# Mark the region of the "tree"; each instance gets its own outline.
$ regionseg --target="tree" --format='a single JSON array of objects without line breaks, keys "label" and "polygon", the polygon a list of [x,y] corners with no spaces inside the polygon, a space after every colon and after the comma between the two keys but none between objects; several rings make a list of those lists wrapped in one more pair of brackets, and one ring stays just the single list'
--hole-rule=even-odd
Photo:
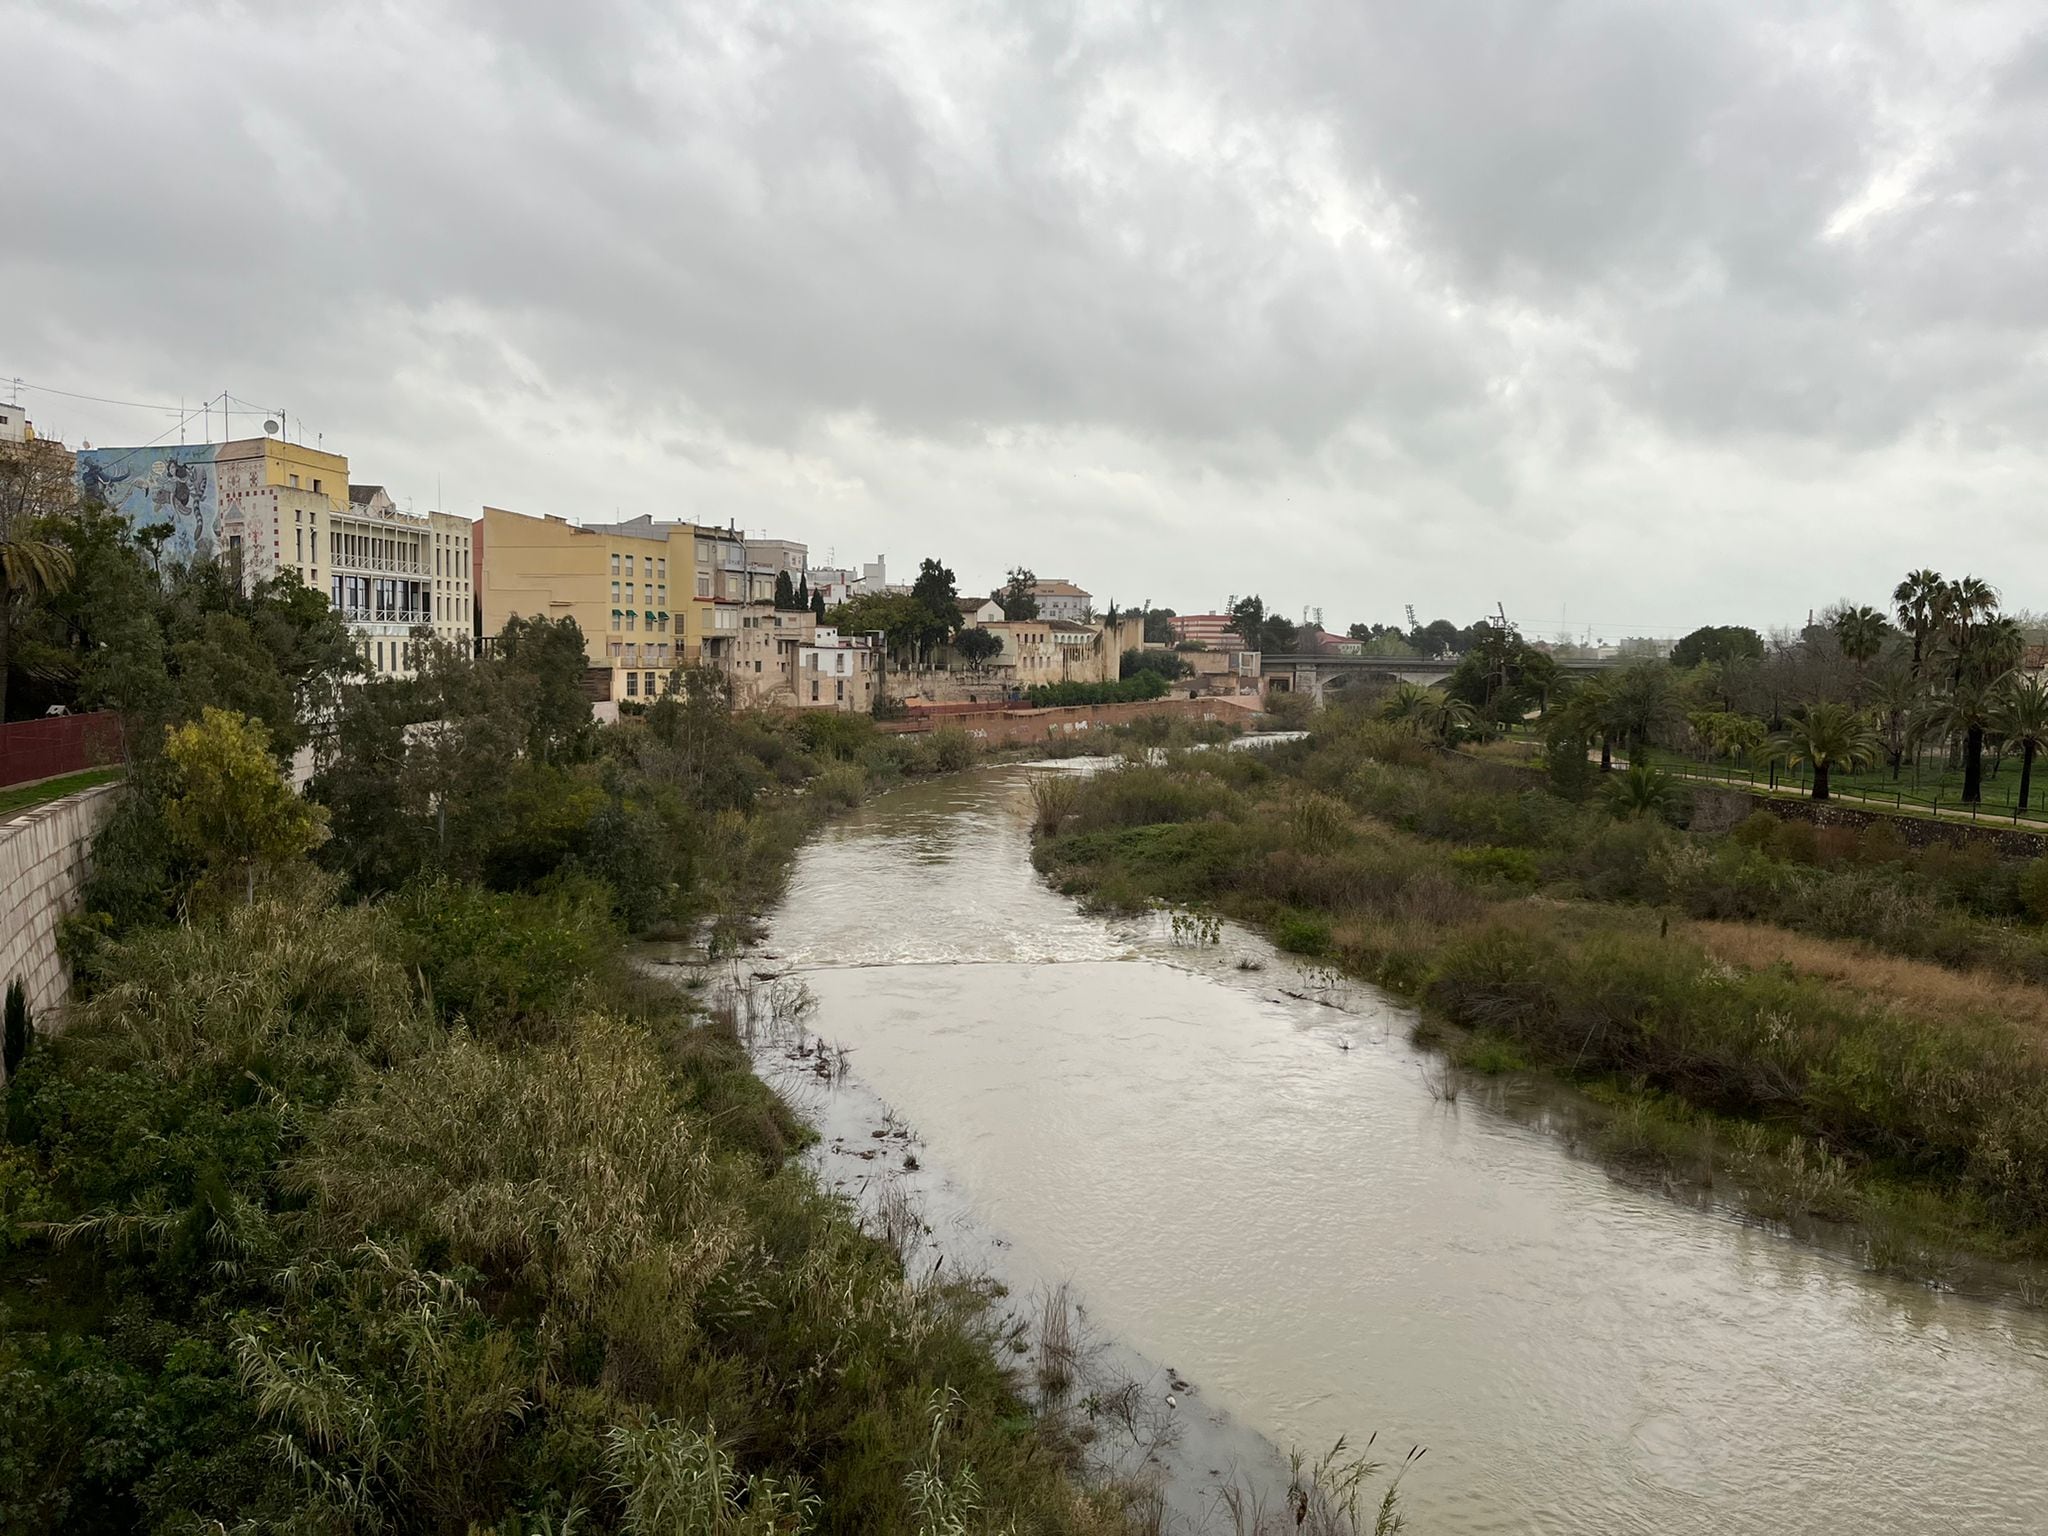
[{"label": "tree", "polygon": [[1785,729],[1769,739],[1764,748],[1767,759],[1796,767],[1806,766],[1812,770],[1811,799],[1828,800],[1831,772],[1838,766],[1852,773],[1875,762],[1882,753],[1881,740],[1868,718],[1845,704],[1824,701],[1810,706],[1803,717],[1790,722]]},{"label": "tree", "polygon": [[[809,605],[817,621],[821,623],[825,620],[826,612],[825,598],[822,591],[815,591],[810,594]],[[802,583],[800,578],[799,587],[799,607],[803,606],[801,599],[801,593]]]},{"label": "tree", "polygon": [[794,595],[794,607],[800,609],[817,605],[817,611],[822,612],[822,593],[814,594],[808,586],[807,573],[799,572]]},{"label": "tree", "polygon": [[2037,754],[2048,742],[2048,685],[2040,677],[2012,671],[2002,679],[1996,690],[1989,725],[2009,746],[2020,750],[2022,763],[2017,809],[2023,813],[2030,808],[2031,778]]},{"label": "tree", "polygon": [[1631,754],[1650,744],[1652,737],[1675,722],[1677,712],[1670,667],[1659,661],[1643,661],[1629,666],[1609,677],[1605,691],[1605,723],[1608,735],[1623,742]]},{"label": "tree", "polygon": [[1916,680],[1921,674],[1927,643],[1941,621],[1946,598],[1946,584],[1939,573],[1930,568],[1910,572],[1896,586],[1892,594],[1899,626],[1911,639],[1910,675]]},{"label": "tree", "polygon": [[1867,605],[1842,608],[1835,616],[1831,626],[1842,654],[1856,666],[1860,678],[1880,653],[1890,628],[1888,621],[1878,610]]},{"label": "tree", "polygon": [[1673,666],[1688,670],[1706,663],[1726,664],[1731,661],[1758,661],[1766,653],[1763,638],[1753,629],[1746,626],[1704,626],[1689,633],[1672,647],[1669,658]]},{"label": "tree", "polygon": [[327,837],[325,810],[304,801],[284,782],[270,754],[269,734],[260,723],[234,712],[206,706],[199,720],[168,730],[165,753],[172,777],[164,802],[164,818],[173,843],[215,872],[240,869],[245,879],[246,901],[253,903],[257,867],[283,864],[311,852]]},{"label": "tree", "polygon": [[773,605],[778,610],[791,610],[797,606],[796,588],[787,569],[777,572],[774,588]]},{"label": "tree", "polygon": [[1142,672],[1153,672],[1170,681],[1184,677],[1192,671],[1192,665],[1174,651],[1131,648],[1122,652],[1119,677],[1128,679]]},{"label": "tree", "polygon": [[1658,770],[1645,759],[1631,762],[1623,773],[1613,776],[1607,783],[1607,795],[1610,806],[1618,818],[1633,819],[1648,816],[1667,819],[1680,798],[1679,787],[1669,776]]},{"label": "tree", "polygon": [[1242,639],[1248,648],[1258,648],[1266,620],[1266,610],[1262,599],[1256,594],[1232,601],[1229,610],[1230,621],[1228,628]]},{"label": "tree", "polygon": [[1447,741],[1473,723],[1474,715],[1469,704],[1438,689],[1422,687],[1411,682],[1402,682],[1382,704],[1380,714],[1382,720],[1404,725],[1415,734],[1430,736],[1440,741]]},{"label": "tree", "polygon": [[978,675],[983,671],[987,663],[1003,650],[1001,637],[982,627],[973,627],[962,630],[951,642],[954,655],[967,664],[970,671]]},{"label": "tree", "polygon": [[537,761],[553,763],[576,761],[586,755],[592,739],[591,699],[584,691],[584,678],[589,666],[583,634],[574,618],[516,617],[510,618],[498,637],[496,650],[509,685],[515,690],[526,727],[526,752]]},{"label": "tree", "polygon": [[1170,645],[1174,643],[1175,637],[1172,621],[1177,616],[1176,611],[1170,608],[1153,608],[1147,607],[1145,611],[1143,637],[1146,644]]},{"label": "tree", "polygon": [[71,552],[57,536],[54,525],[62,516],[75,510],[76,498],[65,457],[36,442],[0,445],[0,723],[6,719],[8,672],[13,660],[12,633],[23,609],[66,588],[75,572]]},{"label": "tree", "polygon": [[1913,744],[1915,733],[1920,724],[1923,699],[1922,689],[1910,671],[1894,665],[1872,679],[1867,690],[1873,724],[1879,735],[1885,759],[1891,768],[1895,780],[1901,776],[1904,757]]},{"label": "tree", "polygon": [[1034,591],[1037,578],[1029,568],[1019,566],[1009,569],[1005,585],[991,593],[992,599],[1003,608],[1005,618],[1011,620],[1039,618],[1039,606]]},{"label": "tree", "polygon": [[954,573],[935,558],[926,558],[921,563],[919,575],[913,584],[910,596],[927,617],[917,641],[920,652],[928,654],[931,647],[945,643],[959,627],[960,619]]}]

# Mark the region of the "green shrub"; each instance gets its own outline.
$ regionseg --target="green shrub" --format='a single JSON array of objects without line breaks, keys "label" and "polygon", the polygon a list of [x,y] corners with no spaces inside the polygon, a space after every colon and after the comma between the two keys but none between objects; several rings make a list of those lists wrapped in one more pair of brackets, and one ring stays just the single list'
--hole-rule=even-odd
[{"label": "green shrub", "polygon": [[1332,929],[1327,919],[1313,914],[1298,912],[1285,912],[1275,920],[1272,930],[1275,946],[1287,952],[1313,957],[1328,955],[1332,946]]},{"label": "green shrub", "polygon": [[1811,865],[1819,863],[1819,839],[1817,829],[1810,823],[1798,820],[1790,820],[1782,823],[1772,832],[1768,851],[1775,857],[1788,863]]},{"label": "green shrub", "polygon": [[618,942],[608,914],[609,894],[601,885],[568,881],[545,894],[501,893],[462,883],[442,880],[416,884],[384,904],[398,928],[398,954],[421,975],[440,1014],[484,1033],[508,1030],[521,1033],[565,1020],[582,982]]},{"label": "green shrub", "polygon": [[1158,699],[1169,691],[1168,681],[1156,671],[1144,671],[1114,682],[1092,683],[1067,682],[1034,686],[1025,691],[1025,701],[1034,707],[1067,707],[1104,705]]},{"label": "green shrub", "polygon": [[2036,923],[2048,923],[2048,858],[2038,858],[2027,863],[2018,880],[2019,898],[2027,916]]},{"label": "green shrub", "polygon": [[1530,888],[1540,882],[1541,868],[1535,851],[1523,848],[1479,847],[1453,850],[1449,859],[1451,866],[1469,878],[1481,883],[1499,883]]},{"label": "green shrub", "polygon": [[931,746],[932,759],[938,771],[953,772],[972,767],[980,754],[976,742],[957,726],[946,726],[932,733]]},{"label": "green shrub", "polygon": [[1762,850],[1768,848],[1782,824],[1779,818],[1768,810],[1758,809],[1748,815],[1729,834],[1732,840],[1742,846]]}]

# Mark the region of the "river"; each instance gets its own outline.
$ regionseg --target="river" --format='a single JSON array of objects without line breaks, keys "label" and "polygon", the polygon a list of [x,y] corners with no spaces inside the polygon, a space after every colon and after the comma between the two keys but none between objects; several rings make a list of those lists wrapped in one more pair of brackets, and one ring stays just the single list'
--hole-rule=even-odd
[{"label": "river", "polygon": [[[1377,1430],[1381,1449],[1429,1448],[1401,1482],[1410,1528],[1425,1532],[2048,1532],[2048,1317],[1885,1277],[1725,1209],[1677,1200],[1617,1176],[1539,1125],[1471,1091],[1445,1103],[1429,1056],[1409,1045],[1407,1010],[1370,989],[1337,984],[1226,924],[1215,943],[1189,943],[1163,920],[1094,918],[1043,884],[1028,862],[1029,776],[1056,768],[1005,766],[891,791],[827,830],[802,853],[763,950],[816,994],[811,1028],[849,1050],[845,1093],[879,1097],[914,1131],[927,1191],[989,1240],[1014,1283],[1069,1281],[1096,1327],[1160,1369],[1147,1394],[1184,1386],[1174,1412],[1278,1444],[1315,1447]],[[843,1142],[818,1154],[843,1183],[874,1168],[873,1145]]]}]

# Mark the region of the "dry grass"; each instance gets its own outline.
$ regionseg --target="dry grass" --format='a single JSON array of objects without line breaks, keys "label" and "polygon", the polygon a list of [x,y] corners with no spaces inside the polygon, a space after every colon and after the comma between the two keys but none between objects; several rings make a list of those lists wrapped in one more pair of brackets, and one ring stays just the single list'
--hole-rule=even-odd
[{"label": "dry grass", "polygon": [[2024,1027],[2048,1048],[2048,990],[2018,982],[1981,970],[1956,970],[1930,962],[1882,954],[1854,941],[1830,940],[1757,924],[1712,921],[1684,923],[1677,933],[1730,964],[1753,971],[1780,966],[1937,1021],[1982,1016]]}]

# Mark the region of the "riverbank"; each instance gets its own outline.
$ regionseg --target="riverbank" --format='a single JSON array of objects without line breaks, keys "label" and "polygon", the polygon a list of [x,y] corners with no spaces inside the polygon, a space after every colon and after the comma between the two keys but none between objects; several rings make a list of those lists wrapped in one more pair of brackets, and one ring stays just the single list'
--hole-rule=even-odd
[{"label": "riverbank", "polygon": [[[976,754],[957,738],[887,745],[863,722],[771,724],[733,718],[716,698],[694,698],[666,716],[586,735],[576,721],[449,805],[436,873],[433,802],[364,752],[384,774],[385,838],[332,848],[333,869],[293,860],[266,866],[248,902],[163,859],[162,815],[178,781],[146,776],[116,818],[74,940],[84,996],[65,1032],[35,1042],[8,1094],[0,1209],[0,1527],[62,1531],[211,1528],[319,1519],[327,1529],[852,1530],[890,1536],[948,1520],[1085,1536],[1130,1530],[1121,1490],[1082,1488],[1064,1429],[1039,1419],[1018,1386],[987,1290],[967,1275],[914,1275],[795,1159],[812,1134],[756,1076],[732,1025],[624,964],[629,928],[687,928],[729,951],[780,885],[801,842],[877,784],[967,766]],[[339,824],[355,825],[347,759],[316,791]],[[507,739],[504,719],[478,719],[479,748]],[[471,722],[458,719],[442,742],[454,757]],[[447,757],[404,768],[448,777]]]},{"label": "riverbank", "polygon": [[1531,1074],[1466,1079],[1456,1100],[1440,1097],[1441,1058],[1409,1044],[1413,1010],[1318,958],[1286,954],[1236,922],[1084,910],[1031,868],[1032,785],[1092,769],[1032,764],[985,768],[889,790],[834,821],[800,849],[788,894],[770,915],[757,969],[814,997],[809,1055],[782,1063],[826,1103],[827,1142],[807,1155],[865,1197],[911,1154],[910,1188],[941,1180],[948,1194],[925,1205],[925,1253],[977,1267],[977,1233],[994,1233],[1013,1311],[1067,1285],[1099,1336],[1129,1342],[1155,1369],[1132,1371],[1156,1413],[1175,1395],[1191,1451],[1219,1409],[1274,1443],[1322,1449],[1345,1433],[1393,1472],[1413,1444],[1429,1453],[1400,1479],[1402,1511],[1416,1531],[1651,1530],[1693,1536],[1740,1530],[2040,1530],[2048,1505],[2027,1449],[2047,1430],[2048,1317],[1868,1270],[1842,1240],[1801,1241],[1674,1181],[1624,1175],[1583,1145],[1585,1096]]},{"label": "riverbank", "polygon": [[[2037,1265],[2048,1251],[2048,1064],[2034,1016],[2010,1017],[2010,988],[2032,988],[2039,939],[1976,914],[1963,898],[1994,905],[2015,876],[1939,850],[1823,865],[1807,848],[1813,829],[1749,827],[1738,839],[1706,839],[1545,794],[1516,769],[1441,760],[1397,732],[1326,718],[1310,742],[1253,758],[1225,753],[1041,788],[1037,863],[1059,887],[1113,910],[1159,901],[1219,911],[1262,927],[1283,947],[1382,986],[1422,1008],[1421,1036],[1446,1052],[1443,1092],[1456,1094],[1461,1074],[1540,1072],[1576,1082],[1609,1109],[1597,1135],[1614,1158],[1723,1193],[1770,1218],[1853,1224],[1870,1264],[1948,1284],[1988,1284],[1964,1257]],[[1848,934],[1867,931],[1881,942],[1909,928],[1913,939],[1886,947],[1928,957],[1911,987]],[[1804,942],[1773,951],[1691,918],[1737,917]],[[2036,1267],[2008,1283],[2038,1300]],[[1758,845],[1778,836],[1790,858]]]}]

